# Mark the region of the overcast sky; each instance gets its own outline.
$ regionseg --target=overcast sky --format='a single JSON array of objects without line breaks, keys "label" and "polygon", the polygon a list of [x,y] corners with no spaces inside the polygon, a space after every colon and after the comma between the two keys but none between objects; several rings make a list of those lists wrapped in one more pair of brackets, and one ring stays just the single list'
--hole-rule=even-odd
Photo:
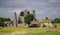
[{"label": "overcast sky", "polygon": [[8,17],[12,19],[13,21],[13,11],[14,11],[18,12],[16,13],[19,14],[19,11],[27,9],[28,9],[31,13],[34,8],[36,12],[36,18],[39,19],[47,17],[52,18],[50,19],[56,18],[60,18],[60,0],[0,0],[0,17]]}]

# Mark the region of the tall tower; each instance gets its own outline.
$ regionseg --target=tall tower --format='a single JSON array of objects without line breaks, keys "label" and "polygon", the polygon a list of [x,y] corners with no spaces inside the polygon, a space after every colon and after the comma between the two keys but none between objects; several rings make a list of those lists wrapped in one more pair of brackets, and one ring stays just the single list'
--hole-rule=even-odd
[{"label": "tall tower", "polygon": [[14,14],[14,22],[13,20],[14,25],[12,26],[17,27],[17,16],[15,11]]},{"label": "tall tower", "polygon": [[24,23],[24,19],[27,15],[28,13],[29,15],[29,11],[27,10],[23,10],[25,11],[21,11],[20,14],[20,22],[23,23]]},{"label": "tall tower", "polygon": [[24,17],[28,16],[26,15],[29,14],[28,8],[27,10],[24,10]]},{"label": "tall tower", "polygon": [[20,14],[20,22],[23,23],[24,23],[24,11],[21,11]]},{"label": "tall tower", "polygon": [[35,19],[35,10],[33,10],[32,13],[34,17],[34,21]]}]

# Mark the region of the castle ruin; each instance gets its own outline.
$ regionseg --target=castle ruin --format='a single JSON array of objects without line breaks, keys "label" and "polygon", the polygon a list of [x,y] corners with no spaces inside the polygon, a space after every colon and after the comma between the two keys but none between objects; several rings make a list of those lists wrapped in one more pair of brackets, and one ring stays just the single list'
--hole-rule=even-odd
[{"label": "castle ruin", "polygon": [[[18,27],[16,26],[21,27],[26,27],[24,26],[28,27],[28,25],[26,25],[25,21],[24,23],[24,18],[29,14],[31,13],[27,10],[23,10],[25,11],[21,11],[19,17],[18,18],[18,22],[17,24],[17,19],[16,12],[14,12],[14,22],[13,20],[14,24],[14,27]],[[33,14],[34,18],[35,19],[31,22],[30,26],[36,25],[34,26],[39,26],[43,27],[43,25],[46,25],[46,27],[53,27],[55,25],[52,24],[52,20],[48,19],[44,19],[40,21],[37,21],[35,15],[35,10],[33,10],[31,14]]]}]

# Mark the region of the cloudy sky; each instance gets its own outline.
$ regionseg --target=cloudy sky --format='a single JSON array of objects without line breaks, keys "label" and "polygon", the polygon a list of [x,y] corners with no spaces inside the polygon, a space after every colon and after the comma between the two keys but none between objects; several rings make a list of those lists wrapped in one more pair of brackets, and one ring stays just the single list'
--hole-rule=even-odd
[{"label": "cloudy sky", "polygon": [[18,15],[20,10],[21,11],[27,9],[28,9],[31,13],[34,8],[36,12],[36,18],[39,19],[43,18],[48,17],[52,19],[56,18],[60,18],[60,0],[0,0],[0,17],[8,17],[12,19],[13,19],[13,12],[16,11]]}]

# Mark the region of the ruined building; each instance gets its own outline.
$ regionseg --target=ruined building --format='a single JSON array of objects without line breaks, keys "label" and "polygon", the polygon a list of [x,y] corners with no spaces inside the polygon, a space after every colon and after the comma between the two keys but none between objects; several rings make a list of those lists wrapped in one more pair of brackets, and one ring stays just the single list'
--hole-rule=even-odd
[{"label": "ruined building", "polygon": [[5,26],[9,27],[13,27],[11,26],[16,27],[29,27],[27,26],[29,25],[24,22],[24,18],[28,15],[26,14],[33,14],[34,18],[33,22],[32,20],[30,26],[31,27],[39,27],[39,26],[43,28],[44,27],[49,27],[47,28],[51,27],[55,27],[55,26],[52,22],[52,20],[48,18],[40,20],[41,21],[37,21],[35,15],[36,17],[35,13],[35,10],[31,11],[33,12],[31,13],[27,10],[23,10],[25,11],[21,11],[19,16],[17,21],[17,15],[15,11],[13,14],[13,18],[14,16],[12,23],[10,22],[12,21],[7,21],[3,22],[5,23]]},{"label": "ruined building", "polygon": [[30,13],[29,12],[28,10],[23,10],[25,11],[21,11],[20,14],[19,19],[18,17],[19,23],[24,23],[24,17],[28,16],[26,15]]},{"label": "ruined building", "polygon": [[[27,10],[22,11],[20,12],[20,16],[18,18],[18,26],[21,26],[22,25],[23,26],[27,25],[24,23],[24,18],[28,15],[26,14],[30,14],[30,12]],[[33,10],[33,12],[31,14],[33,14],[34,18],[35,21],[35,10]],[[19,25],[19,24],[20,24],[20,25]]]},{"label": "ruined building", "polygon": [[[16,12],[14,12],[14,27],[18,27],[16,26],[21,27],[28,27],[28,24],[27,26],[25,22],[24,24],[24,18],[28,15],[26,14],[30,14],[31,13],[27,10],[23,10],[25,11],[21,11],[19,16],[18,19],[18,25],[17,23],[17,19]],[[48,19],[44,19],[40,21],[37,21],[35,15],[35,10],[33,10],[31,14],[33,14],[34,18],[33,22],[32,20],[30,26],[33,26],[31,27],[36,26],[34,27],[38,26],[43,27],[45,25],[47,27],[54,27],[53,23],[52,25],[52,20]]]}]

